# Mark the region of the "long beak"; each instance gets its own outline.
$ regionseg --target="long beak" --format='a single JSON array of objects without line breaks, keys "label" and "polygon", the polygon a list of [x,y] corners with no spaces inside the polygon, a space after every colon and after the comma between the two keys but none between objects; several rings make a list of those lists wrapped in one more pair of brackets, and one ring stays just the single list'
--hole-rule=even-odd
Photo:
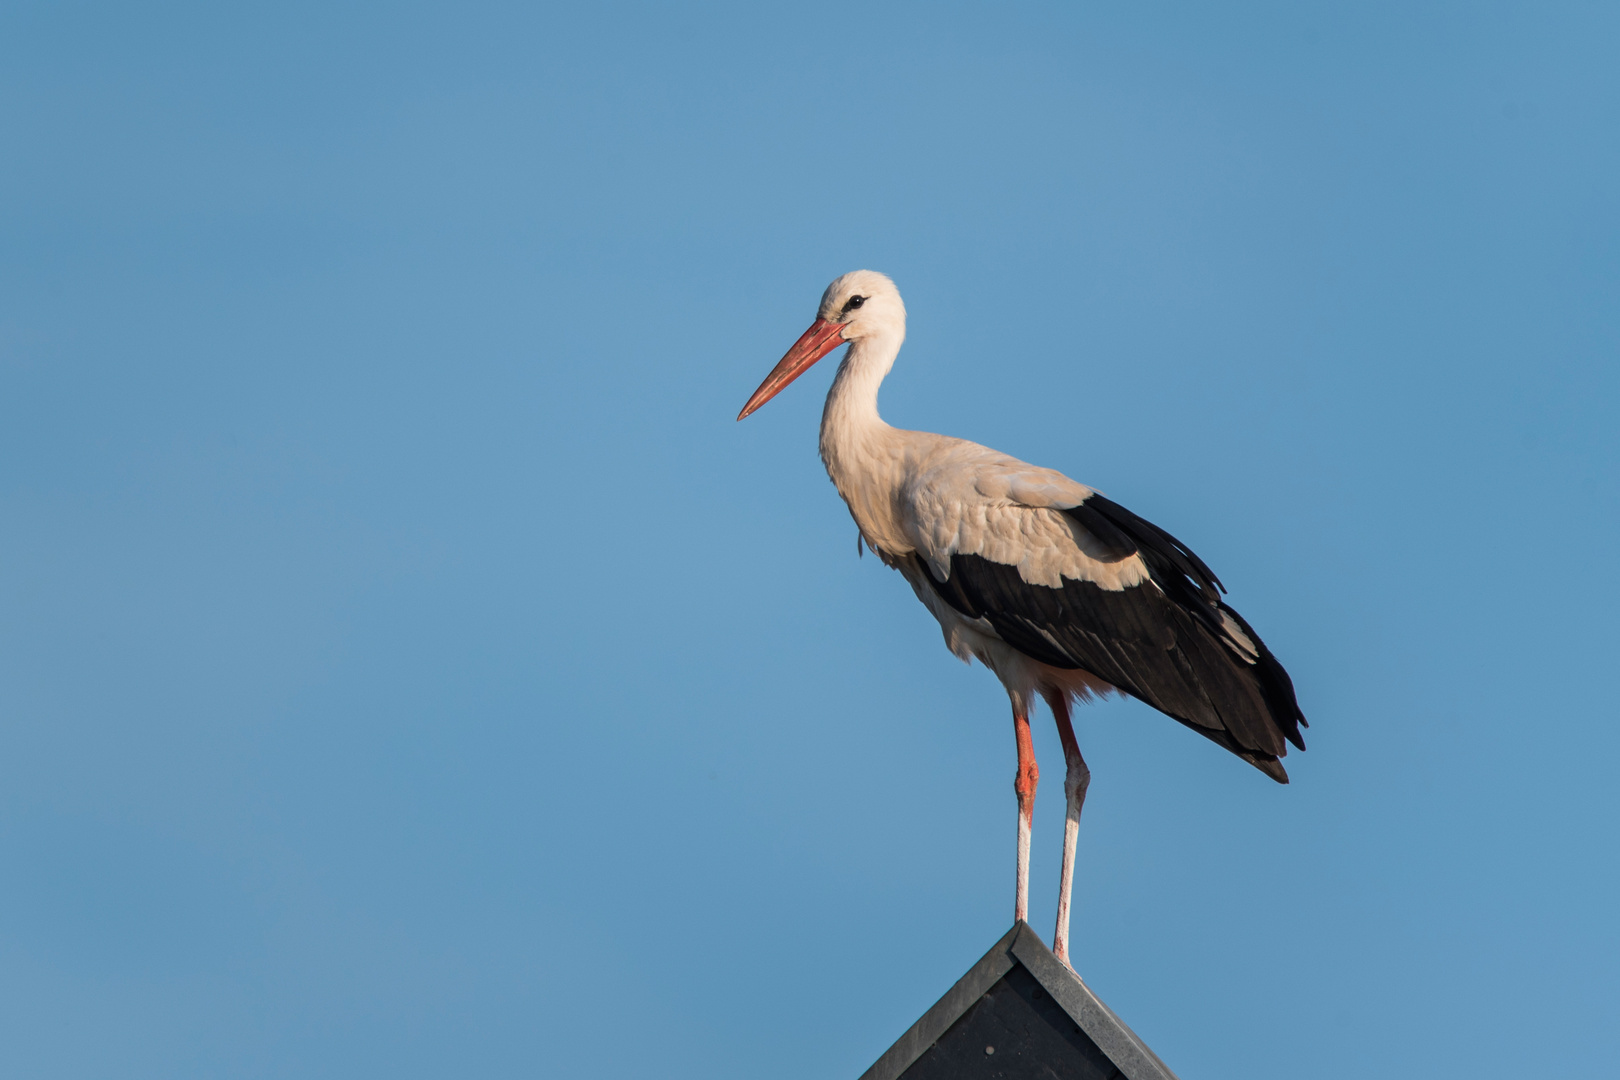
[{"label": "long beak", "polygon": [[841,334],[843,324],[819,318],[798,340],[768,375],[736,417],[740,421],[756,411],[820,359],[844,343]]}]

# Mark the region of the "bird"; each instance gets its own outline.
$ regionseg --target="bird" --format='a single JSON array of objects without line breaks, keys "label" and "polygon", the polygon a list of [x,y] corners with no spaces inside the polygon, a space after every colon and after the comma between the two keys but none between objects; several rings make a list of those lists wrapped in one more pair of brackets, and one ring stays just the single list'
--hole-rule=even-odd
[{"label": "bird", "polygon": [[940,626],[948,649],[965,663],[977,659],[999,678],[1010,700],[1017,756],[1014,789],[1018,809],[1014,925],[1027,923],[1031,825],[1039,776],[1029,721],[1038,696],[1054,716],[1065,757],[1066,812],[1053,954],[1069,965],[1070,910],[1078,826],[1091,775],[1074,733],[1071,706],[1113,693],[1134,697],[1231,752],[1281,784],[1289,783],[1282,761],[1290,744],[1304,751],[1300,727],[1307,727],[1290,676],[1246,620],[1223,601],[1226,586],[1183,542],[1085,484],[967,440],[889,426],[878,414],[878,393],[906,338],[906,310],[894,281],[875,271],[859,270],[839,276],[823,292],[815,320],[767,375],[736,417],[745,420],[827,354],[847,345],[827,396],[820,427],[819,456],[859,529],[857,541],[902,575]]}]

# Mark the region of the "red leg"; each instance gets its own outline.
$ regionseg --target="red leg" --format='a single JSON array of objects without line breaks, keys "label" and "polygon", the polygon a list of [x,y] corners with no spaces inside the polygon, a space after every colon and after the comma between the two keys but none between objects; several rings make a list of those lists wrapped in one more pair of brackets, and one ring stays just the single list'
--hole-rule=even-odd
[{"label": "red leg", "polygon": [[1028,716],[1015,709],[1014,720],[1018,757],[1018,767],[1014,785],[1018,803],[1018,841],[1016,871],[1017,875],[1015,907],[1015,922],[1028,922],[1028,874],[1032,817],[1039,772],[1034,753]]},{"label": "red leg", "polygon": [[1072,727],[1067,695],[1061,691],[1045,694],[1057,724],[1066,759],[1065,791],[1067,804],[1059,897],[1053,952],[1064,964],[1069,964],[1068,947],[1073,872],[1079,820],[1091,774],[1083,759]]}]

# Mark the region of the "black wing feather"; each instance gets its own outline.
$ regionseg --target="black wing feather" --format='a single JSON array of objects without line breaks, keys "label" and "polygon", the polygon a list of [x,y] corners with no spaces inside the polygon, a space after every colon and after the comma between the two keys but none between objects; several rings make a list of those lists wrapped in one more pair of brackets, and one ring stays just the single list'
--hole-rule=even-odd
[{"label": "black wing feather", "polygon": [[[941,582],[923,559],[918,563],[939,596],[968,617],[986,619],[1003,640],[1035,660],[1061,669],[1082,669],[1149,704],[1223,746],[1281,782],[1288,780],[1279,759],[1287,753],[1285,740],[1304,750],[1299,728],[1304,723],[1290,677],[1244,619],[1219,599],[1225,587],[1201,559],[1168,533],[1095,493],[1079,506],[1065,510],[1117,559],[1140,553],[1152,579],[1122,590],[1106,590],[1091,582],[1063,579],[1062,589],[1025,583],[1016,567],[961,553],[952,556],[950,578]],[[1252,661],[1229,631],[1225,615],[1241,629],[1259,655]]]},{"label": "black wing feather", "polygon": [[1134,540],[1133,551],[1142,551],[1151,569],[1170,568],[1190,579],[1213,601],[1227,590],[1206,564],[1193,552],[1173,536],[1118,504],[1095,492],[1082,503],[1062,511],[1093,533],[1100,524]]}]

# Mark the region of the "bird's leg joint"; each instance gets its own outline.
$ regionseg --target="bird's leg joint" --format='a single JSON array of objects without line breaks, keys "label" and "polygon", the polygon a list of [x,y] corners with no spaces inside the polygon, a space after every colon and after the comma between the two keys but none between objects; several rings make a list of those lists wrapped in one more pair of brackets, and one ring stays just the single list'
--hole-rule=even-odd
[{"label": "bird's leg joint", "polygon": [[1028,719],[1025,715],[1015,714],[1015,730],[1018,752],[1018,766],[1015,774],[1014,787],[1020,808],[1026,815],[1031,811],[1039,779],[1039,769],[1035,757]]},{"label": "bird's leg joint", "polygon": [[1090,769],[1077,751],[1071,754],[1066,754],[1067,764],[1067,771],[1065,779],[1065,794],[1071,804],[1084,800],[1091,778]]},{"label": "bird's leg joint", "polygon": [[1025,764],[1021,764],[1015,775],[1014,789],[1021,805],[1034,797],[1038,786],[1039,774],[1038,766],[1035,761],[1031,760]]}]

